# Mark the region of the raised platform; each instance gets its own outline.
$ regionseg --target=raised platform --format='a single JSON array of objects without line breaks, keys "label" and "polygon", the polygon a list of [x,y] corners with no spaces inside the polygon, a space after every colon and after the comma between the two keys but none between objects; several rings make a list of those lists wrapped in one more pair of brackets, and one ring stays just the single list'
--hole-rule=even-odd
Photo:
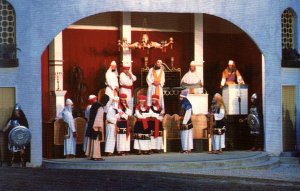
[{"label": "raised platform", "polygon": [[132,155],[122,156],[104,157],[105,161],[94,161],[83,158],[67,159],[47,159],[43,160],[43,166],[46,168],[75,169],[109,170],[124,170],[147,171],[173,172],[180,173],[194,173],[198,170],[202,171],[204,170],[227,169],[267,169],[279,166],[279,160],[274,159],[269,157],[267,153],[263,152],[233,151],[225,152],[221,155],[202,153],[183,154],[179,153],[169,153],[146,155]]}]

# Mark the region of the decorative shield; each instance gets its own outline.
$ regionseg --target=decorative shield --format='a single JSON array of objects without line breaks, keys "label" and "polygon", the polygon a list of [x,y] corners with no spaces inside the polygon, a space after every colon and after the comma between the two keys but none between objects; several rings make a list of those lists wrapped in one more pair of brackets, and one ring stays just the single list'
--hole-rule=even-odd
[{"label": "decorative shield", "polygon": [[8,136],[9,142],[14,146],[20,147],[25,146],[30,143],[31,138],[31,134],[29,129],[23,126],[15,126],[10,132]]},{"label": "decorative shield", "polygon": [[247,122],[250,128],[250,129],[254,130],[259,128],[260,124],[258,118],[253,114],[249,114],[247,118]]}]

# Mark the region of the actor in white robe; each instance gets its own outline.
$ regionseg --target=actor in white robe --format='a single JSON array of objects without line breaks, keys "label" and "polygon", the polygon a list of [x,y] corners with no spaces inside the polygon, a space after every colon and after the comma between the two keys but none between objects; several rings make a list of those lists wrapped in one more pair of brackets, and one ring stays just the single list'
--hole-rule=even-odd
[{"label": "actor in white robe", "polygon": [[132,115],[132,111],[129,107],[126,101],[127,97],[127,95],[125,94],[120,94],[120,102],[118,108],[119,119],[117,121],[117,129],[118,127],[117,134],[117,150],[118,154],[123,155],[126,153],[124,152],[129,152],[130,150],[130,142],[131,138],[128,117]]},{"label": "actor in white robe", "polygon": [[127,96],[127,102],[129,106],[129,109],[133,110],[133,93],[134,87],[133,89],[133,84],[136,80],[137,79],[135,75],[134,76],[130,70],[130,66],[128,63],[124,63],[123,66],[123,71],[120,75],[120,94],[126,94]]},{"label": "actor in white robe", "polygon": [[225,148],[225,134],[226,128],[224,122],[220,123],[217,123],[224,119],[226,114],[225,105],[223,101],[223,99],[221,95],[217,93],[216,95],[215,93],[214,99],[216,100],[218,107],[217,111],[214,114],[214,119],[216,123],[214,130],[213,140],[213,153],[217,154],[221,154],[222,153],[222,149]]},{"label": "actor in white robe", "polygon": [[182,153],[190,153],[193,148],[193,125],[191,120],[192,112],[192,106],[188,99],[186,97],[189,91],[185,90],[180,94],[181,106],[181,112],[182,110],[181,116],[183,116],[183,119],[182,124],[180,128],[180,134],[182,150]]},{"label": "actor in white robe", "polygon": [[196,71],[196,66],[194,61],[193,60],[190,64],[190,68],[188,72],[185,74],[181,80],[181,86],[187,88],[189,92],[189,94],[198,94],[203,93],[202,83],[201,81],[201,77],[200,73]]},{"label": "actor in white robe", "polygon": [[165,110],[164,103],[163,91],[163,87],[165,82],[165,73],[163,69],[162,62],[161,60],[157,60],[156,65],[155,63],[154,67],[150,68],[147,76],[146,79],[148,85],[147,96],[147,105],[150,106],[151,104],[151,99],[152,95],[156,94],[157,95],[160,97],[160,104],[163,110]]},{"label": "actor in white robe", "polygon": [[164,146],[163,141],[163,129],[162,122],[164,114],[163,110],[162,109],[159,104],[159,96],[155,95],[153,95],[152,98],[152,104],[150,107],[149,114],[150,118],[149,120],[149,124],[151,131],[151,149],[156,151],[158,152],[162,151]]},{"label": "actor in white robe", "polygon": [[87,143],[88,137],[87,138],[86,133],[88,125],[89,116],[91,107],[93,103],[97,101],[97,97],[94,95],[90,95],[88,99],[89,104],[87,106],[85,110],[85,114],[86,122],[84,133],[83,151],[84,152],[86,152]]},{"label": "actor in white robe", "polygon": [[64,143],[64,156],[67,158],[74,158],[76,154],[76,140],[75,142],[76,132],[74,119],[72,114],[73,102],[69,99],[66,100],[66,105],[63,110],[62,113],[62,115],[64,122],[68,124],[68,128],[67,133],[65,136]]},{"label": "actor in white robe", "polygon": [[106,82],[105,83],[107,86],[105,90],[105,94],[109,96],[110,99],[108,103],[107,102],[107,107],[109,107],[111,105],[112,101],[113,98],[118,95],[119,88],[118,75],[117,66],[115,61],[112,61],[110,65],[110,67],[107,71],[105,75]]},{"label": "actor in white robe", "polygon": [[106,129],[105,148],[105,152],[106,152],[108,156],[110,156],[114,153],[116,142],[116,127],[117,119],[119,118],[118,109],[118,105],[119,97],[115,96],[112,101],[111,105],[108,108],[107,114],[106,117]]},{"label": "actor in white robe", "polygon": [[134,127],[134,147],[138,152],[138,154],[148,154],[151,149],[151,142],[150,136],[151,132],[149,127],[148,127],[149,107],[146,103],[146,96],[142,95],[138,96],[139,103],[136,105],[135,110],[135,114],[134,114],[137,119],[137,120]]}]

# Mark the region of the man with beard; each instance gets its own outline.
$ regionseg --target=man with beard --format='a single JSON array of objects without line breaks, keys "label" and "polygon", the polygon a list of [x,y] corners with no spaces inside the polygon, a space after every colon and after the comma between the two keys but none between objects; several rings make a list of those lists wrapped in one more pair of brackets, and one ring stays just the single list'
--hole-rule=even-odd
[{"label": "man with beard", "polygon": [[127,99],[127,95],[125,94],[120,94],[120,100],[118,106],[118,110],[119,118],[117,121],[117,151],[119,155],[125,155],[125,152],[129,152],[130,150],[130,140],[131,138],[130,133],[130,129],[129,124],[128,117],[132,115],[132,111],[129,107],[126,100]]},{"label": "man with beard", "polygon": [[134,91],[133,84],[136,79],[137,79],[135,75],[134,76],[130,70],[131,66],[131,63],[129,62],[123,62],[123,71],[120,75],[120,94],[126,94],[127,96],[127,100],[126,100],[128,104],[130,109],[133,110],[133,89]]},{"label": "man with beard", "polygon": [[150,136],[150,129],[148,126],[148,120],[149,106],[147,106],[146,101],[146,96],[142,95],[138,95],[138,102],[135,107],[135,114],[134,114],[137,119],[137,120],[134,126],[134,149],[138,151],[137,155],[146,154],[150,154],[151,147]]},{"label": "man with beard", "polygon": [[180,95],[180,107],[181,105],[180,112],[181,124],[179,124],[181,143],[182,148],[181,153],[191,153],[191,151],[193,148],[193,125],[191,120],[192,114],[192,106],[188,99],[187,98],[188,91],[187,90],[183,90]]},{"label": "man with beard", "polygon": [[152,104],[149,111],[149,116],[151,116],[148,121],[149,127],[151,131],[151,149],[154,151],[152,152],[158,153],[162,151],[163,149],[163,126],[162,122],[164,114],[159,104],[159,96],[155,95],[152,95]]},{"label": "man with beard", "polygon": [[74,158],[76,154],[76,143],[75,139],[77,134],[76,133],[75,124],[74,119],[72,114],[73,104],[72,100],[67,98],[65,103],[66,105],[62,112],[62,116],[64,121],[67,125],[67,128],[64,141],[64,155],[67,159]]},{"label": "man with beard", "polygon": [[87,146],[85,154],[87,157],[93,160],[104,160],[101,156],[101,142],[104,125],[104,107],[107,103],[109,99],[109,98],[106,94],[101,97],[100,103],[96,101],[92,105],[90,111],[87,130],[86,135],[88,137]]},{"label": "man with beard", "polygon": [[240,73],[236,68],[235,62],[233,60],[229,60],[228,65],[228,67],[223,71],[222,75],[221,86],[220,86],[221,88],[226,85],[234,84],[238,83],[239,84],[245,84],[245,83]]},{"label": "man with beard", "polygon": [[157,60],[156,65],[155,63],[154,67],[150,68],[148,74],[146,78],[148,84],[147,97],[147,105],[150,106],[151,106],[152,99],[152,95],[158,95],[160,98],[159,103],[163,111],[165,109],[164,107],[163,88],[165,81],[165,73],[162,66],[162,62],[161,60]]},{"label": "man with beard", "polygon": [[86,108],[85,113],[86,123],[84,133],[83,151],[85,153],[87,145],[87,138],[86,133],[88,125],[89,116],[91,107],[93,103],[97,102],[97,97],[94,95],[89,95],[88,101],[89,103]]},{"label": "man with beard", "polygon": [[106,84],[105,94],[109,96],[109,102],[107,103],[107,107],[110,106],[113,98],[118,95],[119,88],[118,77],[117,65],[115,61],[112,61],[110,65],[110,67],[107,71],[105,75],[106,80],[105,84]]},{"label": "man with beard", "polygon": [[190,64],[190,68],[188,72],[184,75],[181,81],[181,86],[187,88],[189,90],[189,94],[198,94],[203,92],[202,84],[201,80],[201,76],[200,75],[196,70],[196,66],[195,61],[192,61]]}]

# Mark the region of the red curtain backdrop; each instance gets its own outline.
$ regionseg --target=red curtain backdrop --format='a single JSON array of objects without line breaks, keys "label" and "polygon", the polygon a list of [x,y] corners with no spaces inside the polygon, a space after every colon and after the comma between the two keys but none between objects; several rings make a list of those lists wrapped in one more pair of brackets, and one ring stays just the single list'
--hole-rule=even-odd
[{"label": "red curtain backdrop", "polygon": [[[114,60],[119,64],[119,53],[117,47],[117,41],[119,38],[119,31],[113,30],[89,30],[71,29],[67,29],[63,31],[63,57],[64,61],[63,65],[64,73],[64,89],[67,90],[66,98],[70,98],[75,100],[75,93],[76,85],[72,82],[71,78],[72,74],[72,67],[76,66],[81,68],[83,72],[83,81],[86,88],[82,95],[83,95],[83,100],[86,102],[89,94],[97,94],[99,90],[105,86],[105,73],[109,66],[111,61]],[[80,106],[84,108],[84,104]]]},{"label": "red curtain backdrop", "polygon": [[48,46],[44,51],[41,57],[41,61],[42,67],[41,65],[42,81],[42,115],[43,121],[47,121],[50,120],[49,117],[49,70],[48,53],[49,51]]}]

